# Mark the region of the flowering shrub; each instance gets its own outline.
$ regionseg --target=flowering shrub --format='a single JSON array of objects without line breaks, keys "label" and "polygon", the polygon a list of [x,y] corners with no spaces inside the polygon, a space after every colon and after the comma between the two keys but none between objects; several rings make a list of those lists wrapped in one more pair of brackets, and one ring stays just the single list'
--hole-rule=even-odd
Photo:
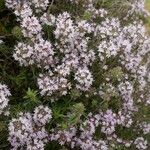
[{"label": "flowering shrub", "polygon": [[[17,26],[13,28],[13,34],[16,38],[12,56],[15,64],[20,68],[26,70],[19,74],[17,79],[11,78],[12,83],[15,82],[19,89],[13,89],[14,85],[9,83],[10,87],[13,91],[11,96],[7,86],[0,84],[0,114],[4,113],[6,107],[10,105],[7,122],[9,122],[8,129],[8,140],[13,150],[21,149],[33,150],[56,149],[107,150],[112,149],[135,149],[144,150],[150,148],[150,118],[149,114],[150,104],[150,39],[144,24],[150,15],[148,11],[144,8],[145,2],[142,0],[125,0],[124,2],[117,0],[114,6],[124,10],[118,13],[113,13],[112,9],[109,5],[110,1],[94,0],[26,0],[21,1],[13,0],[5,0],[5,6],[15,14]],[[9,97],[13,98],[8,105]],[[22,101],[16,99],[17,95]],[[4,46],[3,41],[0,44]]]}]

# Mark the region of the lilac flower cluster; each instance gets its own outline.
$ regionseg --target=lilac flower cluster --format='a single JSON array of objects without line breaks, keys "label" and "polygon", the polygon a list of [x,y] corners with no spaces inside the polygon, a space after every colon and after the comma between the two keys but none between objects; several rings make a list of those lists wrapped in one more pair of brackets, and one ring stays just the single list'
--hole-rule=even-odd
[{"label": "lilac flower cluster", "polygon": [[135,144],[137,149],[142,150],[147,149],[147,142],[143,137],[139,137],[134,141],[134,145]]},{"label": "lilac flower cluster", "polygon": [[14,56],[15,60],[19,61],[20,65],[24,65],[26,66],[34,64],[38,64],[36,65],[43,68],[49,68],[49,64],[52,64],[53,66],[54,59],[53,61],[54,52],[52,47],[50,43],[50,42],[42,40],[39,41],[33,45],[28,45],[24,43],[17,43],[19,44],[15,47],[16,53],[15,52],[13,56]]},{"label": "lilac flower cluster", "polygon": [[44,150],[44,147],[47,141],[48,134],[45,128],[46,123],[48,123],[52,117],[51,112],[51,110],[47,107],[41,105],[37,107],[36,107],[34,111],[34,114],[28,113],[20,113],[18,118],[13,118],[9,124],[9,128],[8,126],[9,132],[9,137],[8,139],[12,146],[14,150],[17,150],[15,149],[26,147],[27,150]]},{"label": "lilac flower cluster", "polygon": [[130,10],[128,12],[127,16],[124,18],[126,19],[130,16],[135,16],[136,18],[136,15],[144,16],[143,15],[146,17],[150,15],[150,14],[145,8],[145,0],[135,0],[133,3],[132,0],[129,4],[130,6]]},{"label": "lilac flower cluster", "polygon": [[0,82],[0,114],[5,113],[3,114],[7,114],[6,110],[7,106],[8,108],[9,96],[11,96],[11,94],[7,86],[8,85],[2,84]]},{"label": "lilac flower cluster", "polygon": [[143,134],[149,134],[150,132],[150,123],[146,122],[142,122],[140,125],[140,127],[143,132]]},{"label": "lilac flower cluster", "polygon": [[57,75],[59,76],[54,76],[54,74],[52,73],[50,73],[47,75],[40,74],[38,80],[38,84],[40,90],[41,90],[40,94],[41,92],[41,95],[45,95],[49,96],[54,95],[66,95],[67,93],[67,89],[71,88],[70,87],[70,83],[68,83],[68,81],[65,77],[61,76]]}]

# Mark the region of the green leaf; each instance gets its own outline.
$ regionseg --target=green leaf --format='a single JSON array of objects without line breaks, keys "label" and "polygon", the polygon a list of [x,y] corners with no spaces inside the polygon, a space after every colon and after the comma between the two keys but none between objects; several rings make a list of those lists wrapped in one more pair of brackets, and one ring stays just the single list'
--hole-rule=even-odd
[{"label": "green leaf", "polygon": [[90,20],[92,16],[90,12],[86,11],[83,15],[82,19],[83,18],[85,20]]},{"label": "green leaf", "polygon": [[5,7],[5,1],[4,0],[0,0],[0,12],[2,12]]},{"label": "green leaf", "polygon": [[37,96],[38,92],[35,90],[31,90],[33,89],[28,88],[28,92],[27,90],[25,97],[24,95],[24,99],[27,99],[28,100],[36,103],[38,100]]},{"label": "green leaf", "polygon": [[15,26],[12,30],[12,32],[13,36],[14,36],[18,39],[22,39],[23,38],[23,34],[21,28],[17,26]]}]

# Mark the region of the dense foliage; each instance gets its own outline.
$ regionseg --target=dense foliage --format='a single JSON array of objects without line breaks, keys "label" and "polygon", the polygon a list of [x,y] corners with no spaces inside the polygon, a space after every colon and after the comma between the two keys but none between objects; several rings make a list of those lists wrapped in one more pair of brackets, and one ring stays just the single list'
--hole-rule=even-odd
[{"label": "dense foliage", "polygon": [[145,0],[21,0],[0,0],[0,87],[0,149],[5,150],[11,149],[16,150],[20,149],[35,150],[68,150],[72,149],[77,150],[124,150],[129,149],[133,150],[140,149],[138,150],[150,149],[150,49],[149,24],[149,18],[150,14],[145,7]]}]

